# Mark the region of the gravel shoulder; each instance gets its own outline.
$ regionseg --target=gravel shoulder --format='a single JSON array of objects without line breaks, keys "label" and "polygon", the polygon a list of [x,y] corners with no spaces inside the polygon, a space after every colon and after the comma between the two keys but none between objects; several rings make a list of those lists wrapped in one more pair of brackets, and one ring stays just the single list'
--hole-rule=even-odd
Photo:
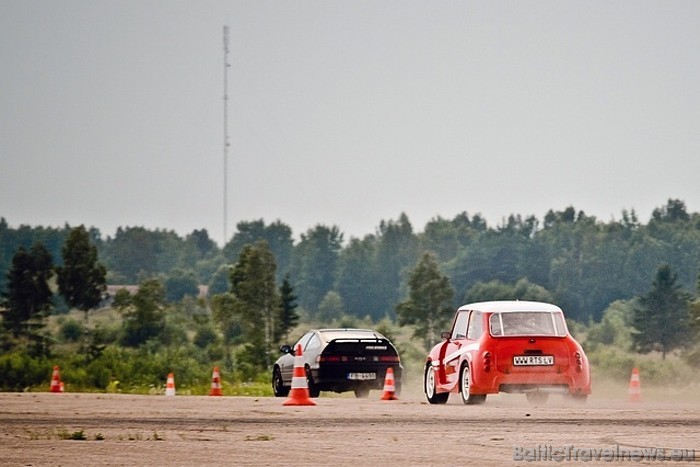
[{"label": "gravel shoulder", "polygon": [[667,449],[695,449],[696,463],[700,463],[700,405],[681,401],[629,403],[623,398],[591,398],[586,405],[570,404],[554,396],[543,406],[528,405],[523,396],[505,395],[490,397],[483,406],[464,406],[455,395],[443,406],[428,405],[420,394],[406,394],[396,401],[381,401],[377,392],[366,399],[343,397],[320,397],[314,407],[283,406],[284,399],[272,398],[177,396],[173,397],[105,394],[0,393],[0,464],[9,466],[234,465],[384,465],[552,465],[552,462],[514,462],[513,457],[516,448],[530,449],[551,446],[555,449],[570,445],[580,448]]}]

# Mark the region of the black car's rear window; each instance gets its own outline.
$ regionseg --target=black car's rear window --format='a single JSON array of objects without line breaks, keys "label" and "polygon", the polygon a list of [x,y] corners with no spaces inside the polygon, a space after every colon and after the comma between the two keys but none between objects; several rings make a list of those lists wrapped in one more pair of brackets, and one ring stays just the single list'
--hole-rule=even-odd
[{"label": "black car's rear window", "polygon": [[330,342],[323,352],[324,355],[334,355],[353,356],[357,355],[366,356],[374,356],[380,359],[374,361],[382,361],[381,357],[392,356],[396,358],[390,361],[398,361],[398,354],[395,348],[385,339],[368,339],[354,340],[338,339]]},{"label": "black car's rear window", "polygon": [[329,343],[322,353],[327,354],[362,355],[398,355],[396,350],[392,344],[382,335],[372,331],[358,330],[328,330],[322,332],[323,338]]},{"label": "black car's rear window", "polygon": [[329,330],[325,331],[320,331],[326,341],[341,339],[349,339],[353,340],[362,339],[377,339],[383,337],[377,333],[367,330],[353,330],[349,331],[343,330]]}]

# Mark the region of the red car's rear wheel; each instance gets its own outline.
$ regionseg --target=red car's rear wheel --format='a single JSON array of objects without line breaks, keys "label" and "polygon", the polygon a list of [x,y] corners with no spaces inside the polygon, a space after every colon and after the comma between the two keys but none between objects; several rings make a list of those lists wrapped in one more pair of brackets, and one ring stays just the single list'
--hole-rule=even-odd
[{"label": "red car's rear wheel", "polygon": [[484,402],[486,398],[486,395],[476,395],[470,393],[471,383],[469,365],[465,362],[462,366],[460,377],[460,393],[463,403],[469,405],[476,404],[480,404]]},{"label": "red car's rear wheel", "polygon": [[436,393],[436,371],[430,363],[425,367],[424,378],[424,392],[429,403],[434,404],[445,404],[449,397],[449,392],[441,393]]}]

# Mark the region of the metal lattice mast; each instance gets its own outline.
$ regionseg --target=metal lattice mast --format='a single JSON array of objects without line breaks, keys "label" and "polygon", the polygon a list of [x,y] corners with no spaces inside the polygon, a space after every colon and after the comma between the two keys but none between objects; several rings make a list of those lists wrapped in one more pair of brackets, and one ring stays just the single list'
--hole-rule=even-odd
[{"label": "metal lattice mast", "polygon": [[223,26],[223,42],[224,52],[223,57],[224,63],[223,90],[224,88],[223,99],[223,146],[224,144],[223,153],[223,209],[223,241],[224,247],[228,239],[227,227],[227,196],[228,188],[227,184],[228,180],[228,151],[230,146],[228,132],[228,69],[230,65],[228,61],[229,47],[229,30],[228,26]]}]

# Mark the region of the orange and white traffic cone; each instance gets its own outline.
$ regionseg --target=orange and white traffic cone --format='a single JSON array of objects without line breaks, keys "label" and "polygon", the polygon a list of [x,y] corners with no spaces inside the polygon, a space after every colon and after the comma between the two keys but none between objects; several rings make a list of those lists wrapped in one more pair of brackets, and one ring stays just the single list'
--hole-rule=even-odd
[{"label": "orange and white traffic cone", "polygon": [[311,406],[315,406],[316,404],[310,397],[302,356],[302,350],[301,345],[297,345],[295,352],[293,375],[291,385],[291,389],[288,400],[283,403],[284,406],[306,405]]},{"label": "orange and white traffic cone", "polygon": [[220,376],[219,367],[214,367],[212,375],[211,387],[209,396],[222,396],[222,390]]},{"label": "orange and white traffic cone", "polygon": [[58,393],[62,392],[61,389],[59,366],[54,366],[53,369],[52,378],[50,388],[50,392],[54,393]]},{"label": "orange and white traffic cone", "polygon": [[173,373],[169,373],[167,378],[165,395],[168,396],[175,396],[176,392],[174,379],[174,375]]},{"label": "orange and white traffic cone", "polygon": [[395,394],[395,383],[393,369],[391,367],[387,369],[383,391],[381,398],[381,400],[398,400]]},{"label": "orange and white traffic cone", "polygon": [[633,368],[629,385],[629,402],[641,402],[641,395],[640,378],[638,368]]}]

